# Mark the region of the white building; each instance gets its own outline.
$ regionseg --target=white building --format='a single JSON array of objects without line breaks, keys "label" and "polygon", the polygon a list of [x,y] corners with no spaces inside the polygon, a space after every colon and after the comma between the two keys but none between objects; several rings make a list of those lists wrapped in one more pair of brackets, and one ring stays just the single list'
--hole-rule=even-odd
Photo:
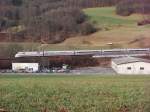
[{"label": "white building", "polygon": [[130,75],[135,74],[150,74],[150,60],[138,58],[130,57],[123,57],[125,58],[120,58],[112,59],[112,63],[110,64],[112,64],[112,68],[119,74],[132,74]]},{"label": "white building", "polygon": [[15,71],[20,71],[33,72],[37,72],[39,69],[39,64],[37,63],[12,63],[12,70]]}]

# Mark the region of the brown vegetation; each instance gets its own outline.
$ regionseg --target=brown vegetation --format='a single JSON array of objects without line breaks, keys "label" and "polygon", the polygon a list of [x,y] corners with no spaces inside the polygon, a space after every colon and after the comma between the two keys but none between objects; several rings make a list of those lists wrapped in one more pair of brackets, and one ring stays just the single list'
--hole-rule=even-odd
[{"label": "brown vegetation", "polygon": [[[87,35],[92,33],[96,31],[96,30],[93,26],[87,19],[86,15],[81,11],[82,8],[95,7],[111,6],[116,4],[121,1],[119,0],[67,0],[51,0],[53,1],[45,0],[14,0],[1,0],[0,3],[0,31],[7,30],[7,33],[9,33],[9,41],[19,41],[17,42],[24,41],[40,41],[46,43],[58,43],[63,41],[67,38],[72,36],[81,35]],[[11,32],[14,27],[19,27],[20,25],[22,29],[19,29],[16,31]]]},{"label": "brown vegetation", "polygon": [[150,2],[149,0],[124,0],[126,1],[121,1],[121,2],[117,4],[117,6],[116,10],[117,14],[124,16],[128,16],[134,13],[135,13],[150,14],[150,4],[149,6]]},{"label": "brown vegetation", "polygon": [[[40,41],[48,43],[57,43],[62,41],[71,36],[80,35],[86,35],[95,32],[96,30],[93,26],[87,19],[86,15],[82,12],[80,8],[85,7],[89,7],[96,6],[98,2],[98,4],[109,5],[113,5],[115,2],[111,0],[108,0],[104,2],[100,0],[96,0],[92,2],[88,1],[80,0],[76,1],[72,0],[57,0],[53,1],[45,0],[44,1],[38,0],[31,0],[33,1],[27,0],[1,0],[0,3],[0,31],[7,31],[8,35],[10,36],[6,38],[11,38],[10,41],[23,41],[27,40],[34,41]],[[15,27],[20,27],[18,26],[23,26],[15,32],[11,30]]]},{"label": "brown vegetation", "polygon": [[139,26],[150,24],[150,20],[149,19],[147,20],[143,20],[139,22],[138,23]]}]

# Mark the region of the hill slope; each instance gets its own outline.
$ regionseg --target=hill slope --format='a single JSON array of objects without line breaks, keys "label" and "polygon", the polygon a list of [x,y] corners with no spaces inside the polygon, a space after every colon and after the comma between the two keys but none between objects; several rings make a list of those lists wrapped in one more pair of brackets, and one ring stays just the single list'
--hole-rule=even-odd
[{"label": "hill slope", "polygon": [[[83,10],[88,17],[89,17],[90,21],[94,23],[96,27],[103,29],[95,33],[87,36],[78,36],[70,38],[59,44],[43,44],[43,45],[31,43],[25,44],[23,42],[23,45],[28,49],[30,48],[26,46],[30,46],[31,49],[36,49],[36,48],[40,49],[53,50],[61,50],[80,49],[92,49],[111,48],[128,48],[132,47],[136,48],[143,47],[150,47],[150,43],[149,45],[150,39],[150,33],[149,35],[150,30],[150,26],[137,26],[137,22],[143,19],[143,17],[142,16],[138,14],[134,14],[130,16],[126,17],[118,16],[115,12],[115,7],[106,7],[104,8],[88,8]],[[108,43],[112,43],[111,47]]]},{"label": "hill slope", "polygon": [[[148,47],[149,45],[145,46],[141,43],[145,42],[145,40],[149,40],[150,36],[149,32],[150,30],[150,26],[137,26],[137,22],[143,19],[143,17],[142,16],[138,14],[134,14],[130,16],[126,17],[124,17],[116,15],[114,7],[109,7],[105,8],[93,8],[85,9],[84,11],[89,17],[91,21],[95,23],[96,26],[101,28],[103,29],[91,35],[87,36],[81,36],[68,39],[60,45],[73,46],[76,48],[87,48],[91,47],[91,49],[108,48],[112,48],[116,47],[120,48],[137,47]],[[109,43],[113,43],[113,46],[107,45]]]}]

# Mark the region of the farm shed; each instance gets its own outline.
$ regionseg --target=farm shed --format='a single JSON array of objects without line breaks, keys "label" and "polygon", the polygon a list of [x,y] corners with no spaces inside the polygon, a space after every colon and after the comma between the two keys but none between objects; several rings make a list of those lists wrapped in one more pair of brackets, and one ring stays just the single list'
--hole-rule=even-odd
[{"label": "farm shed", "polygon": [[119,74],[150,74],[150,60],[140,58],[128,57],[124,57],[122,58],[118,58],[112,59],[111,65],[114,70]]},{"label": "farm shed", "polygon": [[12,63],[12,70],[15,71],[19,71],[17,72],[21,71],[32,72],[37,72],[39,69],[39,64],[37,63]]}]

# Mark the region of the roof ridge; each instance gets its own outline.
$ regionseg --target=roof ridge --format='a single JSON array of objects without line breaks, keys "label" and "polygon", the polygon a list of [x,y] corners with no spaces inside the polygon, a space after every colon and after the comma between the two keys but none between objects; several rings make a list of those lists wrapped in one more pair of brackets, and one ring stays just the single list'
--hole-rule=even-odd
[{"label": "roof ridge", "polygon": [[150,63],[150,60],[141,58],[133,57],[127,56],[129,57],[125,57],[112,59],[112,61],[114,61],[117,65],[130,63],[139,62],[145,62]]}]

